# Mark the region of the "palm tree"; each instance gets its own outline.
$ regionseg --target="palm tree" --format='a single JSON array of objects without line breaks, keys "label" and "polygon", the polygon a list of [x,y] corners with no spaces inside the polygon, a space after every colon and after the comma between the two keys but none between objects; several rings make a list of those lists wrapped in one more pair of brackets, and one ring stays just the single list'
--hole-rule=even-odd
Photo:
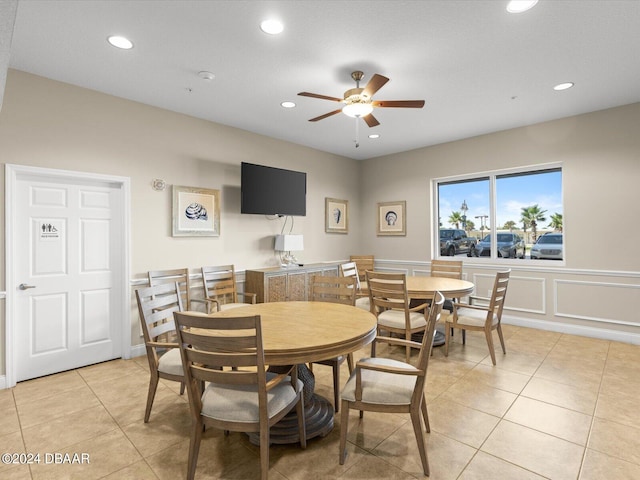
[{"label": "palm tree", "polygon": [[546,217],[544,215],[546,212],[546,210],[541,210],[537,204],[527,207],[522,207],[522,217],[521,219],[523,223],[525,232],[526,234],[526,227],[527,225],[531,227],[533,234],[533,242],[535,242],[537,237],[537,226],[538,222],[546,221]]},{"label": "palm tree", "polygon": [[468,233],[472,232],[475,228],[475,223],[471,220],[466,219],[466,229],[467,233]]},{"label": "palm tree", "polygon": [[517,225],[516,222],[510,220],[506,222],[505,223],[503,227],[504,229],[508,229],[511,233],[516,226]]},{"label": "palm tree", "polygon": [[562,232],[563,230],[563,215],[559,213],[555,213],[550,216],[551,221],[548,226],[553,228],[558,231]]},{"label": "palm tree", "polygon": [[451,214],[448,221],[451,225],[455,225],[456,229],[460,228],[459,226],[462,221],[462,216],[460,212],[456,211]]}]

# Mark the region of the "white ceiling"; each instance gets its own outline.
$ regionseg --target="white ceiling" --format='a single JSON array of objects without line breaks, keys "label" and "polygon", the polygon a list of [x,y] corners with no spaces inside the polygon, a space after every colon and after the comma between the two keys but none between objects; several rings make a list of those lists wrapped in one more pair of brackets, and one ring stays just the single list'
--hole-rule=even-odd
[{"label": "white ceiling", "polygon": [[[348,1],[81,1],[19,1],[8,67],[355,159],[364,159],[640,101],[640,0],[541,0],[529,13],[507,14],[506,0]],[[376,72],[392,79],[373,98],[377,100],[426,99],[424,109],[379,108],[373,112],[382,125],[370,129],[360,120],[360,147],[355,149],[356,121],[341,114],[313,123],[307,120],[339,108],[335,102],[297,96],[297,92],[306,91],[337,97],[355,86],[349,75],[352,70],[365,71],[364,83]],[[259,22],[268,17],[277,17],[286,25],[283,34],[270,37],[259,30]],[[111,34],[126,35],[136,46],[127,52],[113,48],[105,40]],[[576,87],[563,92],[553,91],[554,84],[572,80]],[[215,79],[208,82],[197,77],[200,70],[214,72]],[[297,108],[286,110],[279,105],[284,100],[296,101]],[[375,141],[366,137],[373,131],[381,136]]]}]

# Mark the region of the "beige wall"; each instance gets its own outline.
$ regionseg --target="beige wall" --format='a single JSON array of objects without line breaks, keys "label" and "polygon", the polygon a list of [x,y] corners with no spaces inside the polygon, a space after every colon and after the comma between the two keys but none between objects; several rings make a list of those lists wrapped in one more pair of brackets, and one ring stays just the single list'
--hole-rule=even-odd
[{"label": "beige wall", "polygon": [[363,166],[361,190],[363,212],[375,211],[377,202],[407,200],[407,237],[377,237],[375,215],[364,215],[362,249],[376,254],[376,268],[426,275],[432,252],[432,203],[431,180],[435,178],[559,162],[563,169],[563,183],[566,264],[530,262],[465,258],[465,276],[475,282],[479,295],[486,295],[491,279],[498,268],[512,268],[512,273],[505,310],[508,322],[542,328],[640,343],[640,256],[637,252],[635,238],[640,238],[640,210],[637,191],[640,178],[640,103],[472,138],[366,161]]},{"label": "beige wall", "polygon": [[[134,280],[151,268],[189,267],[195,269],[204,264],[234,263],[241,270],[274,264],[273,235],[280,232],[282,221],[240,214],[240,161],[246,161],[308,172],[307,217],[296,217],[295,232],[305,235],[305,250],[297,257],[305,263],[343,259],[354,253],[375,254],[378,267],[424,274],[431,256],[431,178],[551,162],[563,162],[567,258],[566,266],[557,268],[517,267],[513,275],[519,279],[509,297],[513,321],[572,324],[589,329],[608,329],[636,335],[640,302],[640,260],[633,243],[639,232],[636,185],[640,176],[640,104],[632,105],[360,162],[30,75],[10,69],[0,119],[0,162],[131,177],[131,271]],[[221,236],[217,238],[171,238],[171,191],[157,192],[150,187],[154,177],[171,184],[221,189]],[[407,200],[407,237],[376,237],[376,202]],[[324,233],[324,197],[349,199],[350,233],[346,235]],[[496,266],[468,261],[465,268],[467,277],[482,283]],[[591,307],[595,298],[612,293],[616,301],[604,309]],[[4,318],[0,318],[0,372],[4,372]],[[4,209],[0,213],[0,251],[4,252]],[[0,194],[4,199],[4,169],[0,170]],[[0,291],[6,289],[3,275]]]},{"label": "beige wall", "polygon": [[[431,179],[456,175],[561,161],[563,168],[565,239],[567,268],[629,271],[640,272],[640,256],[635,253],[635,241],[622,238],[634,238],[640,234],[640,225],[633,219],[640,214],[637,190],[640,179],[640,103],[617,108],[506,131],[366,161],[362,174],[362,198],[365,211],[375,208],[375,203],[382,201],[407,200],[407,238],[364,236],[361,240],[364,247],[382,258],[424,260],[431,257]],[[375,219],[372,215],[363,226],[363,230],[375,232]]]},{"label": "beige wall", "polygon": [[[10,69],[0,118],[0,196],[4,199],[4,164],[17,164],[131,177],[131,272],[133,279],[143,277],[149,269],[188,267],[194,270],[203,265],[234,263],[239,270],[268,266],[278,262],[273,249],[273,236],[281,231],[283,219],[271,220],[262,215],[240,215],[240,162],[245,161],[307,172],[307,217],[295,217],[294,232],[304,234],[305,250],[296,256],[305,263],[346,258],[358,248],[357,222],[348,234],[325,234],[324,215],[325,196],[349,200],[351,222],[360,216],[358,195],[360,166],[358,162],[304,147],[64,84]],[[171,233],[172,184],[221,190],[221,237],[190,237],[172,238]],[[4,318],[0,318],[0,372],[4,372]],[[169,187],[163,192],[152,190],[151,183],[154,178],[164,179]],[[4,208],[0,213],[0,251],[4,252]],[[0,291],[5,291],[4,262],[2,258]],[[132,337],[133,345],[141,342],[138,334]],[[4,315],[4,300],[0,299],[0,307]]]}]

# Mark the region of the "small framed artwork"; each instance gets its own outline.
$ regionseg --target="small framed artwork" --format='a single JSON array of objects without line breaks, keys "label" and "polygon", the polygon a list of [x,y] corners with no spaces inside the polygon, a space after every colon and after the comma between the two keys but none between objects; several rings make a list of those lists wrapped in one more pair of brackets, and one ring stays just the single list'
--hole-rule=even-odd
[{"label": "small framed artwork", "polygon": [[220,236],[220,194],[218,190],[179,186],[173,185],[173,228],[172,233],[173,237],[180,236]]},{"label": "small framed artwork", "polygon": [[342,200],[330,198],[325,198],[325,233],[340,233],[344,234],[348,233],[348,200]]},{"label": "small framed artwork", "polygon": [[406,201],[397,201],[395,202],[385,202],[377,204],[377,236],[394,235],[402,236],[406,235]]}]

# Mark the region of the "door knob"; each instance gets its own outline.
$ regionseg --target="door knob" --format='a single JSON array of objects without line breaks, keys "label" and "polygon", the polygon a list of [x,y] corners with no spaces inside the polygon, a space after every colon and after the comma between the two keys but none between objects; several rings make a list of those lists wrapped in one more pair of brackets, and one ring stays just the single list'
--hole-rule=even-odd
[{"label": "door knob", "polygon": [[36,287],[35,285],[29,285],[22,283],[21,283],[18,288],[21,290],[25,290],[33,288],[37,288]]}]

